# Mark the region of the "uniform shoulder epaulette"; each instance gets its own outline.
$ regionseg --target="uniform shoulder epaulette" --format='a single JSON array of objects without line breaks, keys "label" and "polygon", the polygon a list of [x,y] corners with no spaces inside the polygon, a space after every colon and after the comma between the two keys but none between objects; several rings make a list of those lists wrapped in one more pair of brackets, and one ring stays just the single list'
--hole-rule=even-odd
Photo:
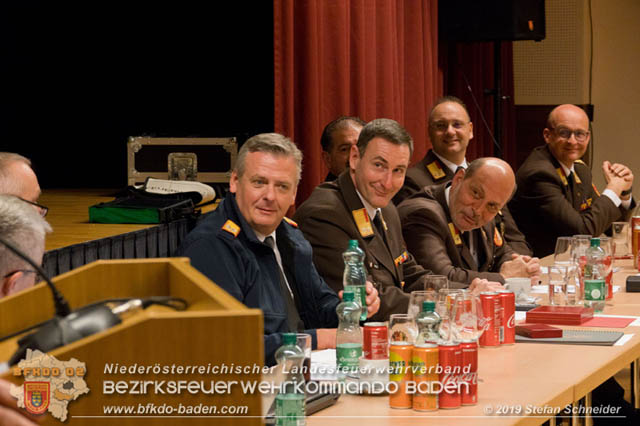
[{"label": "uniform shoulder epaulette", "polygon": [[239,233],[241,228],[234,222],[231,220],[227,220],[224,224],[221,229],[227,232],[235,237],[237,237]]},{"label": "uniform shoulder epaulette", "polygon": [[298,224],[296,222],[289,218],[285,216],[284,219],[288,224],[296,228],[298,228]]}]

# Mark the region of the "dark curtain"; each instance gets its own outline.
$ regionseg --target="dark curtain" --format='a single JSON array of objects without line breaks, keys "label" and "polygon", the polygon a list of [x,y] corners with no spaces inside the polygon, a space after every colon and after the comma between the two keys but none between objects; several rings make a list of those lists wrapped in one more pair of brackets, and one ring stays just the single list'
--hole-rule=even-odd
[{"label": "dark curtain", "polygon": [[426,117],[433,100],[442,94],[441,78],[437,62],[437,0],[274,0],[274,72],[275,86],[274,123],[275,131],[291,137],[303,151],[305,156],[302,181],[298,189],[298,202],[303,201],[324,178],[327,172],[321,159],[320,136],[324,125],[341,115],[356,115],[367,121],[382,117],[395,119],[406,127],[415,140],[414,162],[423,157],[428,148],[426,140],[427,128]]},{"label": "dark curtain", "polygon": [[[496,156],[497,152],[487,127],[495,134],[494,127],[494,97],[489,95],[485,91],[494,89],[494,44],[487,42],[464,43],[440,42],[439,65],[443,73],[443,81],[444,93],[461,98],[467,106],[473,123],[474,137],[467,150],[467,158],[472,159],[485,156]],[[502,158],[509,162],[515,171],[516,160],[515,119],[512,48],[512,42],[501,42],[500,50],[502,75],[501,79],[502,101],[502,116],[501,131]],[[487,125],[482,120],[483,115]],[[478,105],[473,101],[474,96]]]}]

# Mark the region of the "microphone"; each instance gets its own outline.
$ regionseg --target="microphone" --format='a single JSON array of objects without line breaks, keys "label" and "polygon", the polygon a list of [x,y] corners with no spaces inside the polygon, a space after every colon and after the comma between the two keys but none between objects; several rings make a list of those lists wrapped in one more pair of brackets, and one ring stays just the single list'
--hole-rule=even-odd
[{"label": "microphone", "polygon": [[41,266],[37,264],[25,254],[11,243],[0,236],[0,242],[16,255],[31,265],[46,282],[52,294],[56,316],[64,317],[70,314],[71,310],[69,304],[62,294],[58,290]]}]

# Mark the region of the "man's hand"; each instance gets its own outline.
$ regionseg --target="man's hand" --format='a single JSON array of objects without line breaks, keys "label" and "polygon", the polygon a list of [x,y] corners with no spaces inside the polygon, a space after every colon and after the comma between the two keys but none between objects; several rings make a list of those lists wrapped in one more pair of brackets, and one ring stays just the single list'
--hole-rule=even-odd
[{"label": "man's hand", "polygon": [[[367,297],[366,295],[367,311],[367,318],[369,318],[373,315],[379,310],[380,306],[380,300],[377,289],[373,285],[370,281],[366,281],[366,289]],[[344,291],[342,289],[338,294],[339,298],[342,299]]]},{"label": "man's hand", "polygon": [[29,414],[24,411],[19,410],[16,404],[16,400],[11,395],[9,391],[11,384],[4,380],[0,380],[0,426],[36,426],[36,424],[28,418]]},{"label": "man's hand", "polygon": [[468,289],[472,294],[477,296],[482,292],[492,291],[496,291],[505,289],[500,283],[496,282],[489,281],[485,279],[475,278],[472,282]]},{"label": "man's hand", "polygon": [[367,318],[369,318],[379,311],[380,305],[380,300],[379,295],[377,290],[370,281],[366,281],[366,289],[367,295],[366,299],[367,307]]},{"label": "man's hand", "polygon": [[540,265],[538,257],[532,257],[523,255],[513,254],[512,256],[512,260],[503,263],[500,269],[500,273],[504,278],[523,277],[527,277],[538,280],[540,275]]},{"label": "man's hand", "polygon": [[622,192],[631,189],[633,182],[633,173],[628,167],[618,163],[611,164],[609,161],[604,161],[602,167],[603,172],[607,185],[607,189],[610,189],[616,193],[622,200],[626,200],[630,198],[631,194],[624,196],[621,195]]},{"label": "man's hand", "polygon": [[336,346],[336,335],[337,329],[316,329],[317,345],[317,350],[328,349],[334,349]]}]

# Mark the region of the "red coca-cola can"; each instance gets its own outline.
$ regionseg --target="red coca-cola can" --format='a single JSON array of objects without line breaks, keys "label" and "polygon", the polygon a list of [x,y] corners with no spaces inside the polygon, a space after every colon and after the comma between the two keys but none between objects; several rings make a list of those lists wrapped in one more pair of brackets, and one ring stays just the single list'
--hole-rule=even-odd
[{"label": "red coca-cola can", "polygon": [[508,345],[515,344],[515,293],[511,290],[502,290],[498,292],[501,304],[501,315],[500,338],[500,343],[503,345]]},{"label": "red coca-cola can", "polygon": [[389,349],[388,344],[389,344],[388,337],[388,329],[385,323],[381,322],[369,322],[364,324],[363,349],[363,354],[365,359],[375,360],[380,359],[385,359],[389,358],[388,349]]},{"label": "red coca-cola can", "polygon": [[480,337],[479,342],[481,346],[490,347],[496,347],[500,346],[500,337],[501,317],[502,305],[498,292],[482,292],[480,296],[483,315],[484,323],[483,325],[485,330]]},{"label": "red coca-cola can", "polygon": [[478,343],[474,340],[467,341],[462,341],[460,345],[461,349],[461,382],[462,405],[475,405],[477,402],[477,386],[478,352]]},{"label": "red coca-cola can", "polygon": [[439,408],[448,409],[460,408],[462,402],[462,398],[460,382],[462,357],[461,348],[459,342],[446,342],[439,345],[439,362],[441,370],[439,376],[439,380],[442,387],[439,397]]},{"label": "red coca-cola can", "polygon": [[640,216],[634,216],[631,218],[632,242],[632,252],[634,264],[635,268],[636,266],[640,271],[640,262],[638,262],[638,256],[640,245]]}]

